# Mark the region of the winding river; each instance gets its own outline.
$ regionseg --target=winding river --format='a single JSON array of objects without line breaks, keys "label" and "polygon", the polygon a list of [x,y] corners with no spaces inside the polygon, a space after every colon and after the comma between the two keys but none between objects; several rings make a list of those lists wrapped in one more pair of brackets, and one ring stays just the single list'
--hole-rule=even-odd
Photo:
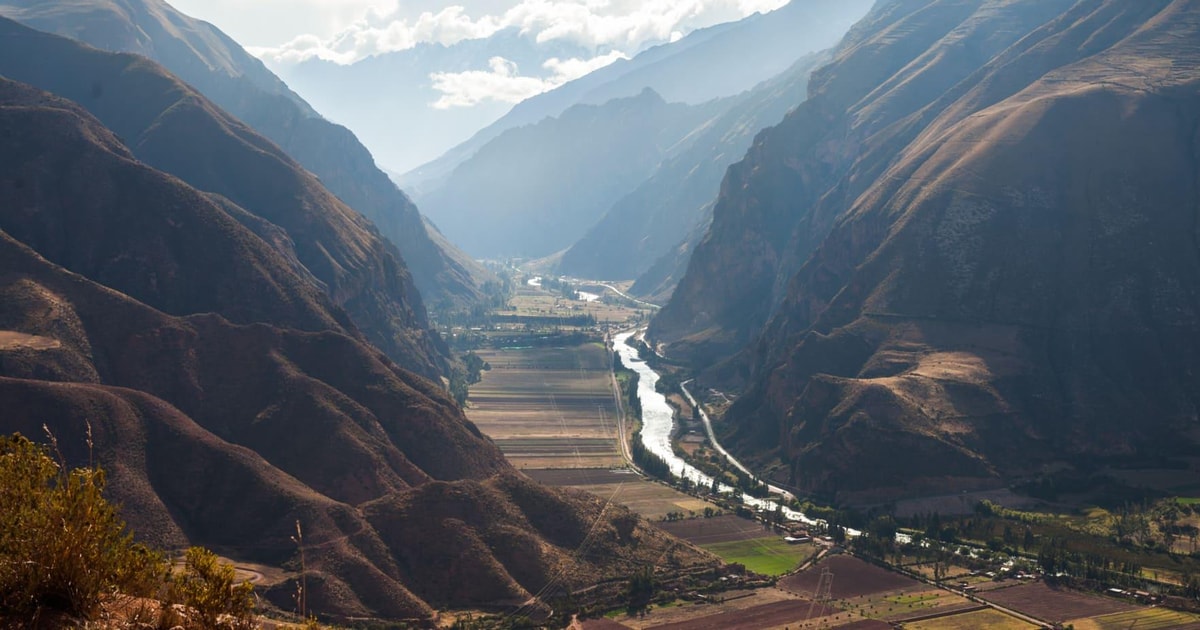
[{"label": "winding river", "polygon": [[[673,410],[664,396],[655,389],[660,377],[626,342],[641,330],[618,334],[614,339],[614,347],[624,365],[639,375],[638,396],[642,409],[642,424],[640,439],[647,450],[666,461],[672,474],[678,478],[687,478],[699,486],[710,487],[714,480],[675,454],[670,439],[674,429]],[[778,502],[765,500],[742,493],[742,500],[745,505],[764,511],[775,511]],[[812,519],[799,512],[784,506],[781,511],[787,520],[803,522],[810,525],[824,525],[823,521]],[[734,493],[737,489],[720,483],[718,487],[720,493]]]}]

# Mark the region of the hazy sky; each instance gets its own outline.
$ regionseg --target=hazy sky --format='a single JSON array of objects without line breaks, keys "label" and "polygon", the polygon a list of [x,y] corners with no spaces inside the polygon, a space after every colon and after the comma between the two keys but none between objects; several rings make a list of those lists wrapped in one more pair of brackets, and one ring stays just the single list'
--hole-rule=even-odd
[{"label": "hazy sky", "polygon": [[781,7],[787,0],[460,0],[452,4],[430,0],[167,0],[185,13],[212,22],[256,54],[281,62],[296,61],[315,56],[346,64],[376,53],[407,49],[422,41],[450,44],[469,38],[484,37],[504,27],[519,27],[543,40],[564,39],[593,48],[598,55],[616,51],[631,55],[646,45],[682,36],[694,29]]}]

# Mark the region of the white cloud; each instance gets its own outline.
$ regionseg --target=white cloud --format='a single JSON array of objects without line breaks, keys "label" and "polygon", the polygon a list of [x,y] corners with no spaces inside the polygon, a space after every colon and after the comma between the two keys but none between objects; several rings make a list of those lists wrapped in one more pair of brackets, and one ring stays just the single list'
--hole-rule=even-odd
[{"label": "white cloud", "polygon": [[302,35],[278,47],[253,49],[254,54],[278,63],[296,62],[315,57],[346,64],[377,54],[408,49],[423,41],[450,45],[463,40],[487,37],[504,28],[515,27],[543,42],[565,40],[597,51],[619,51],[627,55],[635,54],[647,45],[676,40],[694,29],[741,18],[756,12],[772,10],[786,4],[786,0],[523,0],[500,13],[473,18],[464,7],[456,5],[422,13],[414,18],[402,18],[399,2],[380,0],[369,5],[362,17],[330,38]]},{"label": "white cloud", "polygon": [[562,60],[555,58],[547,59],[542,68],[550,73],[545,77],[520,75],[517,64],[502,57],[494,57],[489,60],[489,70],[477,70],[454,73],[434,73],[430,75],[434,89],[442,93],[441,97],[431,105],[436,109],[448,109],[454,107],[470,107],[486,101],[517,103],[537,94],[544,92],[626,57],[621,51],[613,51],[607,54],[584,60],[576,58]]}]

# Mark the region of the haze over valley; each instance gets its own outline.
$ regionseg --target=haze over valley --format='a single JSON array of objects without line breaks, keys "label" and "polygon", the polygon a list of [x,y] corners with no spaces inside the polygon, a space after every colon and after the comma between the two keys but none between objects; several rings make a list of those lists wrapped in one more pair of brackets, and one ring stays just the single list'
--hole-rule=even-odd
[{"label": "haze over valley", "polygon": [[399,0],[0,0],[0,611],[0,628],[740,628],[1200,628],[1200,0],[692,0],[686,1],[468,0],[453,6]]}]

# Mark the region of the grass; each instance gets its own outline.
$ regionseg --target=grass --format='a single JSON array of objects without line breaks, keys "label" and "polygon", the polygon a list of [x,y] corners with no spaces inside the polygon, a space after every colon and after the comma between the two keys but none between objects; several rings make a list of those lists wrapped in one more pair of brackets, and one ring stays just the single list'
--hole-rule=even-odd
[{"label": "grass", "polygon": [[1178,504],[1191,506],[1196,505],[1200,505],[1200,497],[1176,497],[1175,500]]},{"label": "grass", "polygon": [[1158,607],[1154,608],[1141,608],[1136,610],[1111,614],[1090,619],[1090,624],[1101,630],[1124,630],[1132,627],[1142,630],[1155,630],[1178,627],[1183,625],[1200,622],[1200,616]]},{"label": "grass", "polygon": [[1023,630],[1037,627],[1033,625],[994,610],[989,609],[975,612],[904,624],[907,630]]},{"label": "grass", "polygon": [[811,547],[804,545],[790,545],[780,538],[772,536],[764,538],[702,545],[703,548],[717,555],[727,562],[743,564],[750,571],[771,576],[782,575],[794,569],[811,554]]}]

